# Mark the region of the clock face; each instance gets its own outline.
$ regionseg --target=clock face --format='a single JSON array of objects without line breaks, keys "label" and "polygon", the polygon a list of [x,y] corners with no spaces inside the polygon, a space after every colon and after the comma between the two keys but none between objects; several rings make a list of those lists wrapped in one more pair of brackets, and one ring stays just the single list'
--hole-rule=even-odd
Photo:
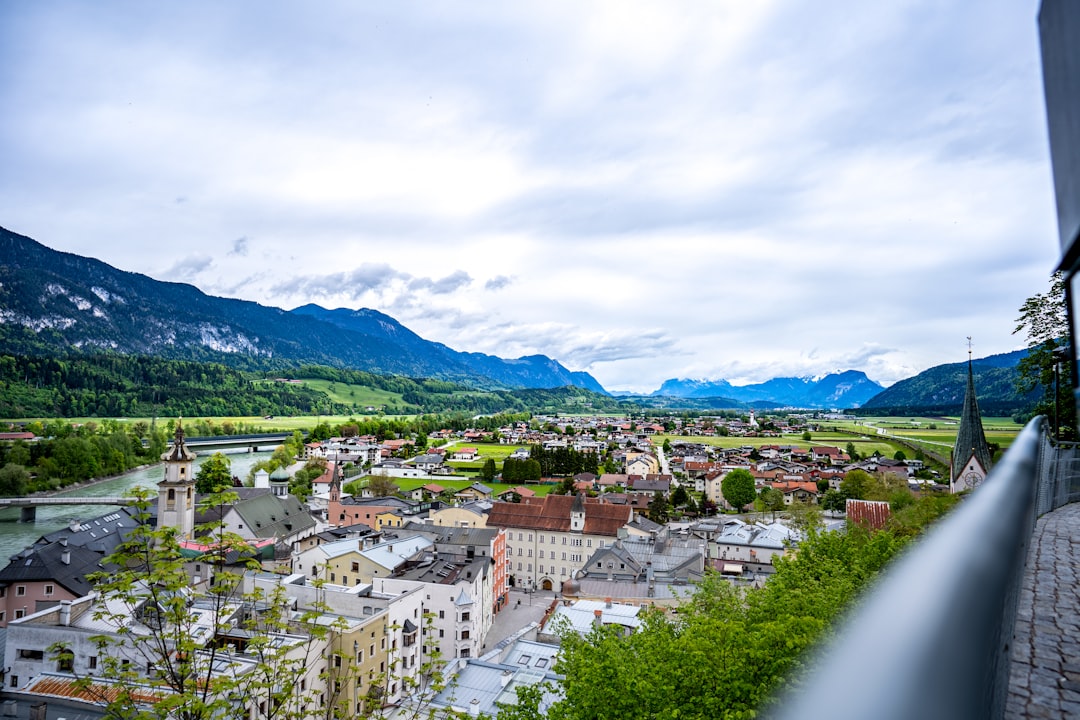
[{"label": "clock face", "polygon": [[981,484],[982,478],[980,474],[973,472],[969,472],[965,477],[966,484],[973,489]]}]

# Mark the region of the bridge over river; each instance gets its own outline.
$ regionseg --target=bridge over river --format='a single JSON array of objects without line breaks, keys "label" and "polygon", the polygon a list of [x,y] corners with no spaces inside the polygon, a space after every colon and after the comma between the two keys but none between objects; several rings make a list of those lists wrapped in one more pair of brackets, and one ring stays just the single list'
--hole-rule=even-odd
[{"label": "bridge over river", "polygon": [[21,507],[20,522],[34,522],[36,518],[36,508],[42,506],[59,506],[63,505],[76,506],[98,505],[111,506],[121,506],[133,504],[136,500],[128,496],[81,497],[45,496],[37,497],[0,498],[0,510],[12,507]]},{"label": "bridge over river", "polygon": [[[284,432],[253,434],[185,437],[184,444],[189,448],[197,452],[202,449],[210,451],[237,449],[242,449],[248,452],[272,451],[292,436],[292,432]],[[174,440],[170,439],[168,445],[172,446]]]}]

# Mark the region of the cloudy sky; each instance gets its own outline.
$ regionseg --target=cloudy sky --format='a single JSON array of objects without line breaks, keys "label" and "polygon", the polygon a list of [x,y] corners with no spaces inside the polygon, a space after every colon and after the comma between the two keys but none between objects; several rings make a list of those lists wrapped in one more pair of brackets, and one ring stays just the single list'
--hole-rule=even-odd
[{"label": "cloudy sky", "polygon": [[1045,289],[1058,253],[1037,44],[1037,1],[987,0],[773,2],[769,0],[461,2],[118,2],[7,2],[0,6],[0,224],[50,246],[205,291],[289,309],[307,303],[384,311],[428,339],[509,358],[540,352],[593,375],[608,389],[654,390],[666,377],[724,378],[737,383],[855,368],[886,385],[937,364],[962,360],[973,335],[976,357],[1021,348],[1024,338],[1010,334],[1022,300]]}]

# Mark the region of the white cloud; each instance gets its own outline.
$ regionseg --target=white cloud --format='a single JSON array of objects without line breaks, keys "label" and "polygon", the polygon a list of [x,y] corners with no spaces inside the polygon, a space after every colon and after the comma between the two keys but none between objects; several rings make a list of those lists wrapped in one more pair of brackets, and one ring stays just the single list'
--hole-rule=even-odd
[{"label": "white cloud", "polygon": [[301,10],[287,3],[130,4],[117,1],[88,8],[79,3],[6,7],[0,29],[0,102],[11,111],[0,129],[7,173],[0,174],[0,223],[58,249],[100,258],[123,269],[197,282],[202,289],[289,308],[306,302],[383,309],[425,337],[459,348],[503,355],[549,354],[574,369],[589,369],[606,386],[652,390],[668,377],[722,377],[745,382],[853,367],[885,383],[964,356],[963,337],[974,335],[984,355],[1016,348],[1011,322],[1022,299],[1044,289],[1056,252],[1033,6],[989,0],[975,12],[964,2],[791,4],[774,2],[524,2],[496,6],[329,3]]}]

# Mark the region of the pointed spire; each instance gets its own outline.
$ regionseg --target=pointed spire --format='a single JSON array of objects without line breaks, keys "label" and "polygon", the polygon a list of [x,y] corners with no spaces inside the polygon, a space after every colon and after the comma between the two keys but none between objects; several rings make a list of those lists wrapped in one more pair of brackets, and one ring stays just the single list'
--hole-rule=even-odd
[{"label": "pointed spire", "polygon": [[969,358],[967,383],[958,432],[952,459],[952,476],[954,480],[960,477],[969,461],[974,457],[978,462],[984,472],[989,472],[992,456],[985,435],[977,402],[973,376],[970,340],[969,336]]}]

